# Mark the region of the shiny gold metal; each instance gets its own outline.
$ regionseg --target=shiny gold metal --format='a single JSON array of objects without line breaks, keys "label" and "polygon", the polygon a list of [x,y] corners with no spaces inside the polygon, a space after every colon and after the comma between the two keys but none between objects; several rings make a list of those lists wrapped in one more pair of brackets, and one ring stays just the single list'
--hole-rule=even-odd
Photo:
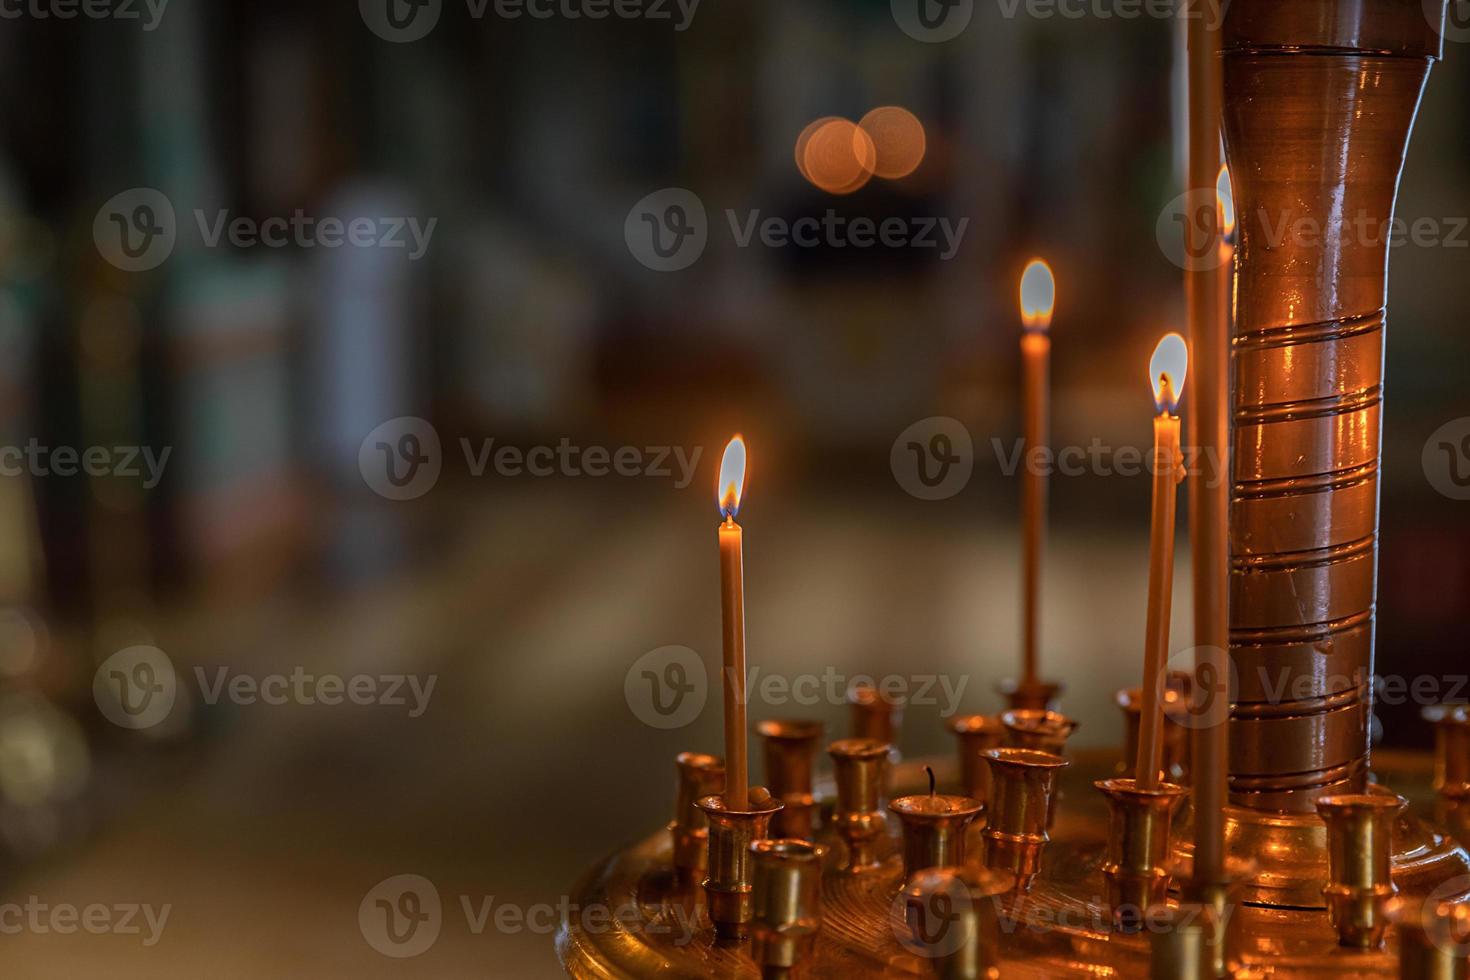
[{"label": "shiny gold metal", "polygon": [[1467,980],[1470,976],[1470,905],[1437,901],[1425,901],[1396,898],[1389,904],[1388,915],[1399,935],[1400,980]]},{"label": "shiny gold metal", "polygon": [[889,743],[878,739],[855,738],[833,741],[828,750],[834,765],[837,799],[831,822],[833,832],[847,845],[840,861],[846,871],[858,872],[876,867],[878,863],[878,843],[886,835],[886,819],[880,805],[890,749]]},{"label": "shiny gold metal", "polygon": [[696,804],[700,798],[723,791],[725,773],[723,760],[716,756],[693,752],[682,752],[676,758],[678,778],[674,821],[670,825],[673,842],[673,863],[681,882],[687,886],[697,885],[703,880],[708,858],[708,823],[705,813]]},{"label": "shiny gold metal", "polygon": [[1213,927],[1210,921],[1213,913],[1209,906],[1197,904],[1183,904],[1156,911],[1150,918],[1151,948],[1149,976],[1154,980],[1213,980],[1217,977],[1210,954],[1208,937]]},{"label": "shiny gold metal", "polygon": [[903,840],[903,880],[907,881],[920,871],[943,866],[964,866],[966,858],[966,832],[969,825],[983,810],[983,803],[970,797],[937,794],[932,791],[927,794],[909,795],[892,801],[889,808],[901,820]]},{"label": "shiny gold metal", "polygon": [[780,801],[752,790],[749,810],[731,810],[726,808],[722,794],[712,794],[699,799],[696,804],[705,814],[709,823],[709,852],[707,876],[704,885],[710,918],[720,939],[733,940],[746,939],[753,913],[750,846],[757,841],[767,839],[771,817],[783,807]]},{"label": "shiny gold metal", "polygon": [[994,980],[999,977],[1001,937],[999,909],[1003,896],[1015,888],[1015,879],[1010,873],[974,866],[932,868],[919,872],[909,880],[903,891],[904,912],[914,948],[920,956],[932,962],[935,976],[943,980]]},{"label": "shiny gold metal", "polygon": [[1017,709],[1004,712],[1000,717],[1006,733],[1006,745],[1017,748],[1031,749],[1062,756],[1068,738],[1078,728],[1078,723],[1059,712],[1048,710]]},{"label": "shiny gold metal", "polygon": [[1001,747],[1006,731],[997,715],[977,715],[956,716],[948,722],[950,730],[957,738],[961,783],[965,795],[983,802],[989,799],[990,769],[983,755],[986,749]]},{"label": "shiny gold metal", "polygon": [[1060,684],[1048,681],[1007,679],[999,683],[995,689],[1005,698],[1008,710],[1029,710],[1042,711],[1054,709],[1064,688]]},{"label": "shiny gold metal", "polygon": [[1434,789],[1443,797],[1453,800],[1470,800],[1470,707],[1463,705],[1437,705],[1424,708],[1423,717],[1435,726],[1435,766]]},{"label": "shiny gold metal", "polygon": [[781,980],[798,975],[798,969],[809,961],[821,918],[821,848],[806,841],[793,839],[772,839],[754,842],[750,847],[753,875],[752,956],[762,972],[762,980]]},{"label": "shiny gold metal", "polygon": [[1230,613],[1231,649],[1238,682],[1230,730],[1230,791],[1233,802],[1258,810],[1310,813],[1315,799],[1333,793],[1361,793],[1366,784],[1376,582],[1377,516],[1388,236],[1379,233],[1392,219],[1398,179],[1421,92],[1442,43],[1423,4],[1382,0],[1235,0],[1224,19],[1224,127],[1239,226],[1234,363]]},{"label": "shiny gold metal", "polygon": [[757,724],[757,732],[763,739],[765,776],[767,788],[784,803],[784,809],[773,819],[771,831],[775,837],[812,839],[816,799],[813,794],[813,777],[816,748],[823,732],[822,722],[806,720],[766,720]]},{"label": "shiny gold metal", "polygon": [[1140,789],[1134,779],[1099,780],[1095,785],[1107,798],[1110,814],[1107,854],[1102,869],[1108,884],[1108,901],[1115,929],[1124,932],[1137,932],[1143,927],[1145,914],[1154,907],[1165,903],[1171,875],[1166,866],[1170,851],[1172,820],[1187,793],[1185,787],[1163,782],[1153,789]]},{"label": "shiny gold metal", "polygon": [[986,866],[1015,874],[1020,890],[1028,891],[1040,871],[1043,851],[1050,840],[1047,831],[1057,772],[1069,763],[1061,756],[1036,750],[1017,748],[988,749],[984,754],[992,773],[992,797],[984,832]]},{"label": "shiny gold metal", "polygon": [[[1167,781],[1180,785],[1187,785],[1191,749],[1190,728],[1180,721],[1187,717],[1188,703],[1178,689],[1170,688],[1165,695],[1164,770]],[[1118,767],[1118,775],[1131,779],[1136,765],[1141,716],[1141,688],[1119,689],[1115,695],[1115,702],[1124,716],[1125,735],[1122,759]]]},{"label": "shiny gold metal", "polygon": [[1324,890],[1330,919],[1337,933],[1341,945],[1374,950],[1381,946],[1388,927],[1387,904],[1398,892],[1390,877],[1394,823],[1408,804],[1403,798],[1380,793],[1327,796],[1319,798],[1315,806],[1328,827],[1329,881]]},{"label": "shiny gold metal", "polygon": [[896,746],[901,725],[904,705],[902,700],[891,698],[873,687],[865,685],[859,685],[850,689],[848,696],[852,714],[852,737],[857,738],[875,739]]}]

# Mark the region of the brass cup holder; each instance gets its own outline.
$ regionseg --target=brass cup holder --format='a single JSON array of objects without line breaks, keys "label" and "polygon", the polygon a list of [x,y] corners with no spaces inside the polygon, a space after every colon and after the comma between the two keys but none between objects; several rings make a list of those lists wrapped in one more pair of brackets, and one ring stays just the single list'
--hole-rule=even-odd
[{"label": "brass cup holder", "polygon": [[833,832],[846,844],[846,852],[841,861],[842,869],[852,872],[864,871],[878,866],[877,848],[887,831],[886,818],[880,806],[890,749],[889,743],[868,737],[837,740],[828,749],[834,765],[837,799],[831,822]]},{"label": "brass cup holder", "polygon": [[988,820],[983,836],[985,843],[984,863],[989,867],[1014,874],[1021,890],[1028,891],[1040,869],[1043,851],[1050,839],[1047,830],[1057,771],[1069,764],[1062,756],[1036,750],[1017,748],[988,749],[984,754],[992,772],[992,798],[989,805]]},{"label": "brass cup holder", "polygon": [[707,876],[704,883],[710,918],[720,940],[746,939],[753,916],[753,889],[750,856],[751,844],[766,839],[772,816],[783,808],[780,801],[771,797],[763,802],[753,793],[750,809],[727,810],[722,795],[712,794],[699,799],[696,804],[705,814],[709,824],[709,852]]},{"label": "brass cup holder", "polygon": [[1187,794],[1186,788],[1166,782],[1152,789],[1139,788],[1135,780],[1119,778],[1099,781],[1095,785],[1106,797],[1110,812],[1108,851],[1102,869],[1108,884],[1108,900],[1114,927],[1122,932],[1132,933],[1139,931],[1149,910],[1165,903],[1171,876],[1165,865],[1170,852],[1172,820]]},{"label": "brass cup holder", "polygon": [[822,848],[809,842],[792,839],[758,840],[750,846],[750,860],[753,866],[752,916],[751,928],[753,958],[766,978],[785,978],[810,958],[821,918],[821,880]]},{"label": "brass cup holder", "polygon": [[1327,825],[1328,839],[1329,881],[1323,892],[1328,904],[1329,917],[1343,946],[1374,950],[1381,946],[1388,926],[1387,905],[1398,892],[1390,877],[1394,824],[1408,804],[1402,797],[1378,793],[1325,796],[1316,801],[1317,810]]},{"label": "brass cup holder", "polygon": [[1077,722],[1056,711],[1031,709],[1013,709],[1002,713],[1000,719],[1006,734],[1006,745],[1015,748],[1030,749],[1057,755],[1063,754],[1067,740],[1079,726]]},{"label": "brass cup holder", "polygon": [[1049,710],[1055,706],[1063,690],[1063,685],[1047,681],[1006,679],[996,684],[996,690],[1005,700],[1009,710]]},{"label": "brass cup holder", "polygon": [[763,739],[765,776],[766,785],[775,797],[785,804],[784,809],[773,818],[771,832],[776,837],[810,840],[814,836],[815,800],[813,791],[816,748],[823,733],[822,722],[806,720],[765,720],[756,725],[757,732]]},{"label": "brass cup holder", "polygon": [[988,800],[990,787],[990,770],[983,753],[988,749],[1001,747],[1005,736],[1005,729],[997,715],[976,715],[955,716],[947,725],[957,739],[961,781],[965,795],[982,802]]},{"label": "brass cup holder", "polygon": [[967,797],[932,793],[901,797],[890,804],[890,810],[899,817],[902,825],[904,882],[926,869],[947,866],[962,867],[966,860],[966,832],[969,825],[982,811],[984,806],[980,801]]},{"label": "brass cup holder", "polygon": [[943,980],[992,980],[999,977],[1000,924],[999,905],[1003,896],[1015,888],[1015,877],[1007,872],[974,866],[929,868],[910,878],[900,897],[908,949],[933,964],[935,975]]},{"label": "brass cup holder", "polygon": [[705,813],[696,804],[700,798],[723,791],[725,777],[724,762],[719,757],[698,752],[682,752],[676,757],[677,779],[675,817],[670,826],[673,842],[674,865],[680,883],[685,886],[698,885],[702,880],[707,867],[708,849],[708,823]]}]

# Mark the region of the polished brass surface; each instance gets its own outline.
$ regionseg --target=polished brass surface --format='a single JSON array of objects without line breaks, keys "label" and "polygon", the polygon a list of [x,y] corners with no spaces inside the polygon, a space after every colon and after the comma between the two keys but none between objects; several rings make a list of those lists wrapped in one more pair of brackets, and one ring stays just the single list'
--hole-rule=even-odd
[{"label": "polished brass surface", "polygon": [[997,692],[1005,698],[1008,709],[1042,711],[1054,708],[1063,689],[1062,685],[1053,682],[1037,680],[1019,680],[1007,679],[997,684]]},{"label": "polished brass surface", "polygon": [[1043,852],[1050,840],[1048,833],[1057,771],[1069,764],[1062,756],[1036,750],[1019,748],[988,749],[984,754],[992,773],[992,795],[983,836],[985,844],[984,862],[989,867],[1014,874],[1022,891],[1029,890],[1040,871]]},{"label": "polished brass surface", "polygon": [[904,796],[891,802],[890,809],[901,821],[904,881],[929,868],[964,865],[966,861],[966,839],[968,826],[984,810],[981,801],[968,797],[932,793]]},{"label": "polished brass surface", "polygon": [[723,760],[716,756],[693,752],[682,752],[676,758],[677,778],[675,817],[669,828],[673,838],[675,868],[687,884],[698,884],[703,880],[708,858],[708,822],[705,814],[696,803],[702,797],[723,791],[725,773]]},{"label": "polished brass surface", "polygon": [[771,817],[783,807],[780,801],[752,790],[749,809],[733,810],[727,808],[722,794],[712,794],[697,801],[696,805],[705,813],[709,823],[709,855],[704,890],[710,918],[719,937],[726,940],[746,939],[753,912],[750,848],[753,843],[767,838]]},{"label": "polished brass surface", "polygon": [[896,745],[902,721],[904,705],[902,700],[892,698],[870,686],[860,685],[852,688],[847,695],[852,714],[852,737],[874,739]]},{"label": "polished brass surface", "polygon": [[824,727],[818,720],[764,720],[755,727],[763,740],[763,755],[766,786],[785,806],[772,821],[771,833],[776,837],[811,839],[814,825],[815,805],[813,782],[816,750]]},{"label": "polished brass surface", "polygon": [[1392,839],[1395,823],[1408,804],[1404,799],[1380,793],[1355,795],[1338,795],[1318,798],[1316,806],[1326,825],[1328,834],[1329,880],[1324,890],[1330,919],[1343,946],[1372,949],[1381,946],[1388,927],[1387,906],[1398,891],[1391,878]]},{"label": "polished brass surface", "polygon": [[1400,957],[1400,980],[1466,980],[1470,975],[1470,905],[1430,901],[1406,900],[1399,898],[1390,903],[1389,917],[1397,932]]},{"label": "polished brass surface", "polygon": [[833,761],[837,799],[830,823],[831,830],[844,844],[839,859],[842,868],[853,873],[877,866],[877,842],[886,835],[886,819],[881,807],[881,801],[890,751],[889,743],[868,737],[837,740],[829,746],[829,754]]},{"label": "polished brass surface", "polygon": [[1006,744],[1011,747],[1029,749],[1060,755],[1064,752],[1067,740],[1078,727],[1078,723],[1057,711],[1032,709],[1013,709],[1002,713],[1000,719],[1006,733]]},{"label": "polished brass surface", "polygon": [[1280,3],[1275,0],[1237,0],[1227,8],[1224,44],[1224,127],[1239,220],[1233,407],[1234,450],[1231,526],[1231,647],[1238,683],[1230,730],[1230,791],[1233,802],[1256,810],[1307,813],[1322,794],[1363,791],[1367,775],[1378,522],[1377,515],[1388,235],[1380,233],[1392,217],[1398,178],[1420,96],[1440,43],[1423,4],[1388,0]]},{"label": "polished brass surface", "polygon": [[966,795],[983,802],[989,800],[990,770],[983,754],[987,749],[1001,747],[1006,731],[997,715],[977,715],[956,716],[949,723],[949,730],[956,735],[960,770],[960,783]]},{"label": "polished brass surface", "polygon": [[[1188,703],[1179,691],[1170,689],[1165,695],[1164,772],[1168,782],[1184,785],[1188,779],[1191,750],[1191,729],[1181,721],[1187,717]],[[1116,771],[1120,777],[1132,777],[1136,766],[1141,718],[1141,688],[1129,688],[1116,691],[1115,701],[1124,718],[1124,742],[1122,756]]]},{"label": "polished brass surface", "polygon": [[754,842],[750,848],[753,880],[751,936],[753,960],[760,966],[764,980],[778,980],[792,975],[797,967],[809,960],[821,917],[821,848],[806,841],[791,839],[772,839]]},{"label": "polished brass surface", "polygon": [[1208,938],[1213,927],[1210,918],[1213,913],[1210,907],[1202,904],[1181,904],[1157,912],[1151,924],[1149,976],[1155,980],[1203,980],[1218,977],[1210,952]]},{"label": "polished brass surface", "polygon": [[972,866],[933,868],[920,872],[909,880],[903,891],[904,912],[914,948],[933,962],[935,975],[942,980],[993,980],[999,976],[1001,933],[999,909],[1004,895],[1015,888],[1015,878],[1008,873]]},{"label": "polished brass surface", "polygon": [[1132,778],[1115,778],[1094,783],[1108,801],[1110,813],[1107,856],[1101,868],[1108,884],[1107,897],[1115,927],[1126,932],[1137,932],[1143,927],[1145,912],[1165,902],[1171,878],[1166,863],[1170,853],[1171,829],[1175,814],[1188,792],[1184,787],[1168,783],[1142,790]]},{"label": "polished brass surface", "polygon": [[1442,797],[1457,801],[1470,800],[1470,707],[1463,705],[1437,705],[1425,708],[1423,715],[1435,728],[1435,789]]}]

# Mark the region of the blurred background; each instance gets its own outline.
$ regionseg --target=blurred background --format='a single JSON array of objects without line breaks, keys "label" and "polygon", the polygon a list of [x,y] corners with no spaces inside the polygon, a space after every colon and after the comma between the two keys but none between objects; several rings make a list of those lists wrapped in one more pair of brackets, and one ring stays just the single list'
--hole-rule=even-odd
[{"label": "blurred background", "polygon": [[[719,629],[714,472],[728,436],[744,433],[752,459],[744,506],[749,662],[770,676],[945,676],[956,702],[910,706],[901,740],[906,754],[949,752],[944,710],[993,711],[1019,651],[1018,485],[1004,464],[1019,433],[1016,280],[1029,256],[1046,255],[1059,283],[1053,333],[1054,445],[1144,448],[1152,430],[1145,364],[1159,334],[1183,327],[1182,276],[1159,225],[1182,188],[1182,81],[1175,20],[1013,15],[987,2],[951,37],[882,0],[652,2],[595,20],[596,1],[541,6],[547,17],[469,2],[69,4],[28,0],[0,18],[0,446],[13,448],[0,481],[0,932],[9,976],[556,976],[553,910],[594,861],[670,818],[676,752],[720,749],[719,692],[682,728],[653,728],[633,706],[631,671],[650,650],[686,646],[717,676]],[[1440,221],[1441,241],[1393,250],[1378,670],[1463,673],[1470,543],[1464,505],[1435,491],[1421,458],[1432,432],[1467,414],[1470,175],[1470,58],[1453,42],[1429,86],[1403,178],[1400,216]],[[1045,673],[1067,682],[1080,745],[1111,745],[1122,737],[1111,693],[1140,674],[1149,480],[1095,473],[1053,478],[1043,635]],[[444,905],[438,940],[412,960],[383,955],[364,924],[378,883],[404,873],[430,880]],[[904,488],[899,434],[935,415],[955,419],[972,438],[973,475],[946,499],[924,500]],[[931,227],[935,242],[795,244],[746,230],[804,218]],[[374,704],[292,695],[275,704],[219,681],[370,677]],[[856,180],[820,148],[874,110],[872,153],[895,176]],[[846,734],[841,697],[800,705],[754,694],[750,719],[804,714]],[[690,217],[704,246],[666,260],[637,235],[648,214],[673,236]],[[1383,705],[1384,739],[1427,745],[1414,705]],[[127,685],[168,682],[173,705],[140,723]],[[1187,555],[1182,514],[1174,647],[1189,646]],[[170,911],[158,930],[121,928],[127,906]],[[70,931],[36,907],[111,910]]]}]

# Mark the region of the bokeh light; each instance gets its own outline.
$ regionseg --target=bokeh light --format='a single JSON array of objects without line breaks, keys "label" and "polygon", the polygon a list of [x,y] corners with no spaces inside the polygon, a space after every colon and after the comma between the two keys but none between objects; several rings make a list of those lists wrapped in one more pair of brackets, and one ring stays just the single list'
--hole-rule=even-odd
[{"label": "bokeh light", "polygon": [[874,172],[877,176],[888,179],[898,179],[913,173],[923,161],[927,145],[927,138],[923,125],[914,114],[899,106],[883,106],[872,110],[863,117],[858,126],[873,140],[876,157]]}]

